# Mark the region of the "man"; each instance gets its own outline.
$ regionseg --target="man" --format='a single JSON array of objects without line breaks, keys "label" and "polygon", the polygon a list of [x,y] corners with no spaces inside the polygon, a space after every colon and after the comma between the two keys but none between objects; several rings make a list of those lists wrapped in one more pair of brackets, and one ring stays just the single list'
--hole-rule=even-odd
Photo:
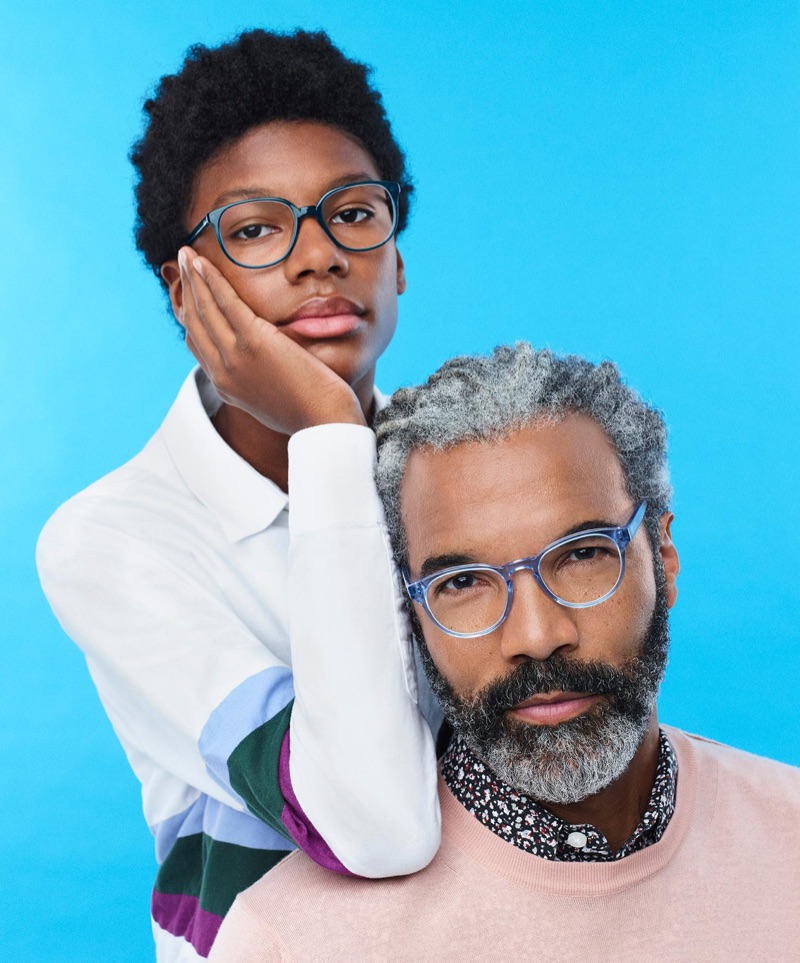
[{"label": "man", "polygon": [[800,771],[659,725],[654,704],[667,659],[668,611],[675,602],[678,557],[672,541],[664,425],[660,415],[621,382],[614,366],[561,357],[520,344],[484,358],[462,358],[448,363],[422,387],[398,391],[379,419],[378,481],[398,561],[404,566],[423,661],[455,735],[441,761],[442,846],[430,866],[413,876],[385,881],[334,879],[297,852],[236,900],[211,959],[225,963],[404,960],[470,963],[481,961],[766,961],[800,959],[796,918],[800,897],[800,844],[791,829],[800,817]]},{"label": "man", "polygon": [[193,47],[177,75],[165,77],[145,107],[149,124],[131,156],[137,171],[138,247],[162,283],[199,366],[191,373],[159,431],[138,456],[61,507],[40,538],[38,561],[43,587],[63,627],[83,649],[101,698],[142,786],[145,815],[154,834],[160,866],[151,903],[159,962],[205,958],[232,899],[298,844],[333,872],[378,876],[417,871],[430,860],[440,840],[435,761],[431,734],[417,709],[416,678],[402,610],[393,594],[391,559],[373,478],[375,439],[369,425],[381,400],[374,387],[375,364],[393,334],[406,277],[395,239],[406,223],[412,189],[399,146],[364,65],[346,58],[323,33],[270,34],[256,29],[216,49]]}]

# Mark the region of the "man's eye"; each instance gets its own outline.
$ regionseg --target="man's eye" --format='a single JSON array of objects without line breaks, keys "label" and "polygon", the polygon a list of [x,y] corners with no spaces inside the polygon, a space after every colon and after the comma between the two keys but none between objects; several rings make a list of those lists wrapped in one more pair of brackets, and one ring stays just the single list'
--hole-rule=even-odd
[{"label": "man's eye", "polygon": [[361,223],[374,217],[371,211],[355,207],[348,207],[337,212],[331,219],[331,224],[339,224],[352,225]]},{"label": "man's eye", "polygon": [[476,577],[471,573],[462,573],[452,577],[445,582],[445,585],[449,588],[457,590],[461,590],[474,587],[477,583]]},{"label": "man's eye", "polygon": [[545,569],[559,570],[568,568],[595,569],[599,566],[603,568],[611,564],[618,564],[618,554],[610,545],[594,543],[577,543],[570,546],[566,546],[560,551],[547,558]]},{"label": "man's eye", "polygon": [[434,589],[436,595],[453,594],[465,593],[469,591],[479,591],[486,586],[487,578],[481,578],[480,573],[476,572],[462,572],[453,575],[435,584]]}]

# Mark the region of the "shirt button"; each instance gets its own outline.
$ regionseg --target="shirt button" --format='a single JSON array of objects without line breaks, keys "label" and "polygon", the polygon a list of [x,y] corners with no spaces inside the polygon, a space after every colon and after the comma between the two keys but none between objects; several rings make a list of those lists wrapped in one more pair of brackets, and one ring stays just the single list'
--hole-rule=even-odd
[{"label": "shirt button", "polygon": [[566,841],[568,845],[576,849],[582,849],[587,845],[588,839],[584,833],[576,831],[569,834]]}]

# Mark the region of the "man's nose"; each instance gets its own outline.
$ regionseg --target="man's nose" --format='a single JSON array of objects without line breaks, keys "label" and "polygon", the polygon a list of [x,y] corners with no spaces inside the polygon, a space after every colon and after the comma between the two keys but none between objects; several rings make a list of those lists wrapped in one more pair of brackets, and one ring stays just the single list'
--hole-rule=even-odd
[{"label": "man's nose", "polygon": [[298,232],[293,249],[284,262],[284,268],[290,280],[295,280],[307,275],[323,276],[328,274],[345,275],[349,268],[348,253],[336,245],[313,215],[306,215],[299,220]]},{"label": "man's nose", "polygon": [[544,661],[557,650],[569,651],[577,648],[579,641],[577,622],[571,610],[553,601],[536,582],[531,571],[523,570],[513,574],[513,598],[510,613],[500,628],[500,645],[503,656],[510,662],[516,662],[523,658],[532,658],[538,661]]}]

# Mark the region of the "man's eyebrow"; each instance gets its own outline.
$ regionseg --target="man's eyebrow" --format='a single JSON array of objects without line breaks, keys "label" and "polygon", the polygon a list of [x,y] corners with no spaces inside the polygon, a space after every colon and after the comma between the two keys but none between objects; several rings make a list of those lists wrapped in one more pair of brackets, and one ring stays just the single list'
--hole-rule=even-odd
[{"label": "man's eyebrow", "polygon": [[[475,564],[483,564],[476,556],[460,553],[445,553],[427,557],[420,566],[420,579],[439,571],[456,566]],[[581,532],[599,529],[611,529],[620,527],[619,523],[612,522],[604,519],[587,519],[571,527],[555,538],[548,544]]]},{"label": "man's eyebrow", "polygon": [[475,564],[479,561],[473,556],[460,553],[446,553],[427,557],[421,564],[419,578],[423,578],[429,575],[442,570],[453,567],[468,564]]},{"label": "man's eyebrow", "polygon": [[599,519],[590,519],[581,522],[564,532],[559,536],[554,541],[585,531],[600,529],[612,529],[622,527],[620,523]]},{"label": "man's eyebrow", "polygon": [[[267,187],[249,187],[233,189],[224,192],[217,196],[213,202],[213,209],[235,201],[271,197],[282,197],[281,193]],[[330,190],[350,184],[368,180],[375,180],[374,176],[364,171],[359,171],[344,174],[329,181],[322,194],[326,193]]]}]

